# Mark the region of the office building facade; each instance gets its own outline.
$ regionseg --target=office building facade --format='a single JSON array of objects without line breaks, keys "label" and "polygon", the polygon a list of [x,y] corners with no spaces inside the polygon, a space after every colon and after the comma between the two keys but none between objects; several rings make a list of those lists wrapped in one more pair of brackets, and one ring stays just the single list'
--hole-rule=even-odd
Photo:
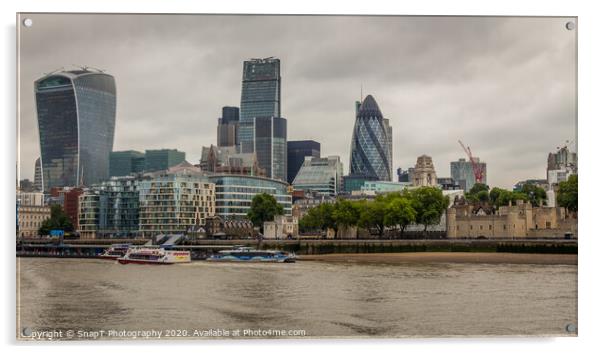
[{"label": "office building facade", "polygon": [[253,141],[255,137],[254,128],[254,118],[259,117],[281,117],[281,91],[280,60],[271,57],[263,59],[253,59],[244,61],[242,83],[240,111],[239,139],[241,147],[241,152],[254,152],[255,145]]},{"label": "office building facade", "polygon": [[42,170],[41,161],[39,157],[38,157],[35,162],[34,175],[34,189],[37,191],[43,191],[43,183]]},{"label": "office building facade", "polygon": [[299,170],[305,161],[305,157],[311,157],[320,158],[320,143],[312,140],[302,140],[298,141],[287,141],[287,180],[289,184],[292,184]]},{"label": "office building facade", "polygon": [[44,221],[50,218],[51,214],[51,210],[50,206],[44,205],[30,205],[21,203],[17,205],[17,233],[19,237],[34,237],[39,235],[39,229]]},{"label": "office building facade", "polygon": [[158,150],[146,150],[145,153],[144,168],[144,172],[149,172],[166,170],[181,163],[185,161],[185,152],[181,152],[176,149],[162,149]]},{"label": "office building facade", "polygon": [[193,167],[189,164],[182,163],[167,170],[149,174],[147,179],[140,181],[138,186],[139,192],[139,234],[144,237],[151,237],[161,234],[184,234],[190,229],[205,225],[206,218],[215,216],[215,184],[209,181],[205,175],[197,168]]},{"label": "office building facade", "polygon": [[570,175],[577,174],[578,168],[577,154],[574,152],[570,152],[567,146],[564,146],[554,153],[549,153],[547,163],[547,167],[546,171],[547,181],[550,186],[554,186],[561,182],[566,181]]},{"label": "office building facade", "polygon": [[256,155],[259,167],[265,171],[267,177],[285,181],[287,180],[287,123],[286,119],[277,117],[257,117],[253,119],[254,143],[254,151]]},{"label": "office building facade", "polygon": [[401,192],[407,189],[412,189],[412,184],[408,182],[379,181],[365,181],[363,186],[359,189],[363,192],[373,192],[378,194],[382,193]]},{"label": "office building facade", "polygon": [[392,148],[391,144],[392,140],[390,136],[392,130],[389,124],[385,122],[382,114],[374,98],[369,94],[359,106],[356,104],[356,111],[357,111],[351,146],[350,163],[350,175],[362,175],[368,178],[373,179],[387,181],[391,181],[392,177]]},{"label": "office building facade", "polygon": [[339,156],[330,156],[323,158],[307,156],[305,160],[293,182],[293,186],[295,190],[302,190],[305,192],[316,192],[320,194],[334,197],[342,191],[343,166]]},{"label": "office building facade", "polygon": [[[467,192],[473,187],[476,182],[473,167],[471,162],[461,157],[458,161],[452,161],[450,164],[450,172],[451,176],[454,180],[459,185],[461,189]],[[485,162],[481,162],[478,157],[474,157],[475,163],[478,164],[482,174],[482,179],[481,183],[487,184],[487,167]]]},{"label": "office building facade", "polygon": [[239,146],[239,107],[234,107],[226,106],[222,108],[222,117],[218,119],[217,136],[217,146],[222,147]]},{"label": "office building facade", "polygon": [[114,138],[116,105],[116,96],[115,81],[112,76],[102,72],[83,69],[81,70],[63,71],[50,74],[38,79],[34,84],[40,143],[43,189],[46,191],[53,187],[87,185],[91,185],[107,179],[109,175],[109,155],[112,150]]},{"label": "office building facade", "polygon": [[88,189],[79,196],[79,221],[78,230],[82,239],[106,238],[131,238],[138,235],[139,221],[139,199],[138,184],[141,178],[130,176],[124,177],[113,177],[109,180]]},{"label": "office building facade", "polygon": [[132,174],[139,173],[143,172],[145,167],[145,154],[138,151],[130,150],[128,151],[115,151],[110,153],[109,173],[110,177],[123,176],[127,176]]},{"label": "office building facade", "polygon": [[255,176],[244,176],[221,174],[223,175],[212,175],[208,176],[208,180],[215,185],[215,210],[216,214],[226,220],[246,219],[253,197],[258,194],[265,193],[272,195],[276,200],[283,207],[285,215],[291,215],[292,198],[288,191],[288,184],[284,181]]}]

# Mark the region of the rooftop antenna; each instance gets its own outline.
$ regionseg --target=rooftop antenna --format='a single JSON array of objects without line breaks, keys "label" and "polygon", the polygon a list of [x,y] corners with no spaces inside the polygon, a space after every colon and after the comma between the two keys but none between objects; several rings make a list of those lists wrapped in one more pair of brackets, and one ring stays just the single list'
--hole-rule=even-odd
[{"label": "rooftop antenna", "polygon": [[360,102],[363,102],[363,85],[364,84],[360,83]]}]

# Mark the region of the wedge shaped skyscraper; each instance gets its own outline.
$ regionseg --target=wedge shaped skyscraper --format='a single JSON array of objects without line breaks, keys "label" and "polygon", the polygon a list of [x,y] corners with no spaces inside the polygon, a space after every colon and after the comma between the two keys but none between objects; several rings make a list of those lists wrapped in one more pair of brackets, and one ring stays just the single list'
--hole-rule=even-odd
[{"label": "wedge shaped skyscraper", "polygon": [[356,104],[356,117],[351,144],[350,163],[350,174],[355,175],[361,175],[371,179],[375,179],[385,181],[390,181],[392,172],[392,129],[389,124],[388,120],[384,119],[378,105],[372,96],[368,95],[361,104]]},{"label": "wedge shaped skyscraper", "polygon": [[113,76],[95,70],[84,69],[78,70],[54,72],[35,81],[34,86],[39,132],[44,192],[53,187],[91,185],[109,178],[109,156],[113,146],[114,138],[116,106],[116,90]]}]

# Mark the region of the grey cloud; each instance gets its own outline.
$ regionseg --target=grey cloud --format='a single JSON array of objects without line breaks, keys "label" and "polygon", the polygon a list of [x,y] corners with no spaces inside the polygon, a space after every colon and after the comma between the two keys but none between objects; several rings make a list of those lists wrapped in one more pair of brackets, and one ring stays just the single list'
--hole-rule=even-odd
[{"label": "grey cloud", "polygon": [[321,142],[323,155],[340,155],[347,168],[350,142],[354,119],[354,101],[359,99],[361,84],[365,95],[373,94],[394,129],[394,167],[414,165],[417,156],[424,153],[432,155],[439,176],[449,176],[449,161],[465,156],[456,141],[461,138],[488,164],[489,184],[506,187],[523,178],[543,178],[547,153],[575,134],[575,58],[576,32],[564,29],[566,18],[290,16],[112,15],[72,15],[30,14],[35,23],[31,29],[21,28],[21,176],[32,178],[34,160],[39,154],[32,83],[45,72],[74,63],[100,67],[116,77],[118,94],[117,127],[114,149],[177,148],[186,152],[189,162],[199,159],[201,146],[215,143],[216,123],[223,105],[239,105],[243,59],[254,57],[276,56],[282,60],[283,94],[283,116],[288,119],[289,139],[313,139]]}]

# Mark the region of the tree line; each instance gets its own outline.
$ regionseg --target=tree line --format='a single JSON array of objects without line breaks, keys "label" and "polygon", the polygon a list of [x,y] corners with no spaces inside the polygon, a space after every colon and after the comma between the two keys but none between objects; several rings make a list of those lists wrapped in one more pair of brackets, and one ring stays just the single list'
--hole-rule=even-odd
[{"label": "tree line", "polygon": [[316,207],[309,209],[307,213],[299,222],[300,231],[304,232],[333,230],[336,234],[340,229],[350,227],[358,227],[376,231],[379,237],[383,236],[386,228],[393,228],[403,233],[409,224],[423,224],[425,233],[428,226],[438,224],[449,203],[449,197],[445,196],[439,188],[433,187],[421,187],[416,189],[379,195],[373,200],[356,200],[338,199],[333,203],[323,203]]},{"label": "tree line", "polygon": [[547,198],[546,191],[542,188],[530,183],[524,185],[519,189],[511,191],[497,187],[490,188],[486,185],[481,183],[476,183],[465,195],[465,199],[469,202],[475,204],[485,204],[493,206],[497,208],[511,204],[515,206],[517,201],[529,202],[534,206],[547,205]]},{"label": "tree line", "polygon": [[[470,203],[477,203],[490,205],[495,207],[506,206],[510,204],[515,205],[517,201],[529,202],[534,206],[546,206],[548,203],[546,191],[542,188],[530,183],[526,183],[518,189],[511,191],[496,187],[489,189],[489,186],[481,183],[476,183],[465,195],[465,199]],[[556,195],[557,206],[565,208],[572,212],[577,212],[578,208],[578,175],[571,175],[567,180],[559,183]]]}]

